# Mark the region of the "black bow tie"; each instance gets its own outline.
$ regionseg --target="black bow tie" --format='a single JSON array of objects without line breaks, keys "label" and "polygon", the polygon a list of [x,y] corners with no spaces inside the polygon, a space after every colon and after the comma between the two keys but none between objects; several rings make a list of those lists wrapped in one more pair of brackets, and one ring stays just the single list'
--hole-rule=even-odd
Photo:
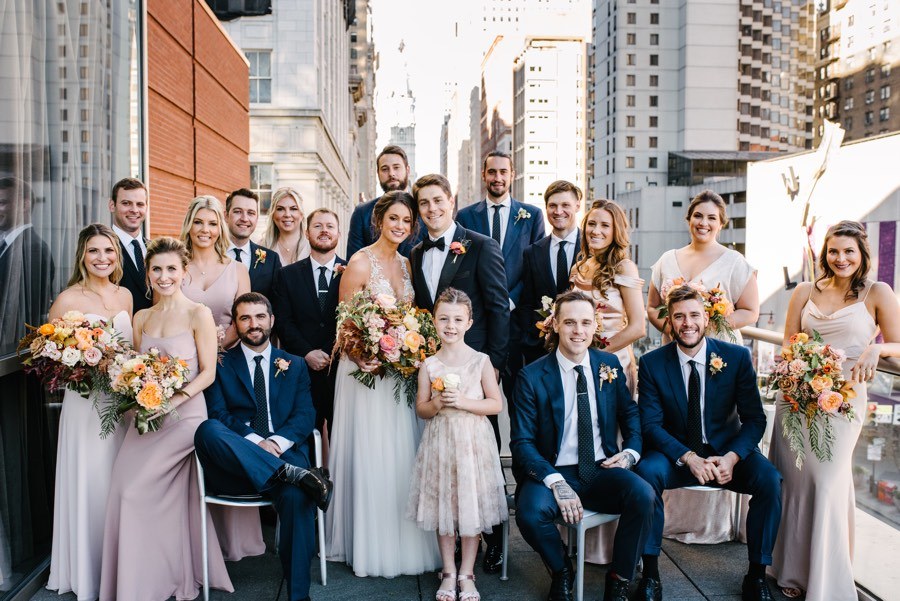
[{"label": "black bow tie", "polygon": [[436,240],[431,240],[430,237],[423,239],[423,253],[428,251],[433,248],[443,251],[445,248],[445,241],[443,237]]}]

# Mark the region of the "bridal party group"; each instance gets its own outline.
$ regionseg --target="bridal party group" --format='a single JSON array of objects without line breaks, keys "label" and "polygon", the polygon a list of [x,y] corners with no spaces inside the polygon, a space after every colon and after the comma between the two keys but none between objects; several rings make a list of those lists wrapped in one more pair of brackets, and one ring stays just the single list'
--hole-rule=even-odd
[{"label": "bridal party group", "polygon": [[[436,573],[435,601],[479,601],[476,578],[493,578],[503,563],[502,524],[510,518],[548,570],[546,589],[533,597],[561,601],[575,599],[575,576],[560,523],[577,524],[588,510],[620,516],[617,521],[589,531],[584,561],[607,565],[603,599],[660,601],[665,595],[658,562],[663,535],[715,543],[726,530],[747,541],[748,569],[740,585],[744,601],[772,600],[771,581],[788,597],[816,601],[857,599],[852,569],[854,497],[850,461],[865,418],[866,390],[882,357],[900,356],[900,311],[892,288],[869,278],[871,259],[865,226],[849,220],[833,224],[824,235],[815,280],[797,285],[790,299],[776,381],[776,415],[768,458],[758,448],[767,426],[751,355],[739,332],[759,319],[758,269],[716,239],[728,220],[726,202],[709,189],[692,198],[684,217],[689,244],[663,253],[645,283],[630,255],[630,225],[625,211],[613,200],[584,201],[580,188],[562,179],[549,185],[541,208],[510,197],[515,172],[509,155],[492,151],[482,162],[485,197],[460,209],[446,177],[430,173],[413,182],[403,149],[388,145],[374,165],[384,195],[358,205],[346,225],[327,207],[307,212],[295,188],[276,189],[267,208],[248,188],[189,201],[179,237],[144,238],[144,223],[151,200],[145,183],[129,177],[114,184],[109,200],[112,225],[90,224],[79,235],[72,277],[32,336],[46,336],[28,346],[28,360],[56,361],[70,375],[105,371],[105,378],[70,377],[60,422],[49,589],[90,601],[195,599],[203,586],[202,544],[208,545],[208,584],[234,592],[225,563],[265,552],[258,508],[212,507],[201,516],[197,463],[212,494],[266,496],[278,515],[277,551],[291,601],[310,599],[310,562],[317,553],[349,565],[359,578]],[[636,358],[632,346],[647,335],[648,323],[662,334],[663,345]],[[326,442],[323,466],[311,462],[314,428]],[[499,455],[502,442],[511,448],[513,481],[506,482]],[[325,548],[316,549],[315,509],[325,510]],[[750,496],[746,519],[735,520],[736,494]],[[505,403],[512,427],[503,441],[498,419]],[[168,365],[176,368],[152,383],[149,374]],[[683,490],[696,485],[726,489],[720,493]],[[95,339],[118,351],[94,354]],[[261,233],[256,226],[265,207],[269,220]]]}]

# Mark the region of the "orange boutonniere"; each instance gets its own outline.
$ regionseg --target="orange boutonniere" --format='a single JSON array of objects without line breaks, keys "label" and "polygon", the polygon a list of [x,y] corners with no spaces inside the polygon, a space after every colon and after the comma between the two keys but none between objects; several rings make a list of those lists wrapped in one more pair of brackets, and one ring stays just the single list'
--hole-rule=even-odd
[{"label": "orange boutonniere", "polygon": [[260,263],[265,264],[267,254],[266,251],[261,248],[256,248],[255,255],[256,259],[253,266],[255,269]]},{"label": "orange boutonniere", "polygon": [[455,263],[456,259],[460,256],[466,254],[468,246],[470,245],[471,241],[467,239],[461,239],[463,240],[451,242],[449,246],[450,252],[454,254],[454,257],[451,263]]},{"label": "orange boutonniere", "polygon": [[275,360],[276,372],[275,377],[287,371],[290,365],[291,361],[287,360],[283,358],[279,358]]},{"label": "orange boutonniere", "polygon": [[727,363],[719,356],[715,353],[711,353],[710,356],[709,366],[710,374],[714,375],[718,373],[727,367]]},{"label": "orange boutonniere", "polygon": [[334,269],[335,275],[339,275],[343,273],[346,269],[346,265],[344,264],[339,264],[335,263]]}]

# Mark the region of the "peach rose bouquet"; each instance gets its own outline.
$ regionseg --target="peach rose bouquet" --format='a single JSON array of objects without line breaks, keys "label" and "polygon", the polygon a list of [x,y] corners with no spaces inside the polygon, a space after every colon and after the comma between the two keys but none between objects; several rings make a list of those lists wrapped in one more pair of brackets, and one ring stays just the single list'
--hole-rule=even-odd
[{"label": "peach rose bouquet", "polygon": [[105,438],[116,429],[123,416],[130,411],[134,410],[134,425],[140,434],[156,431],[160,428],[166,416],[175,413],[171,400],[178,391],[186,384],[189,371],[187,363],[181,359],[164,355],[155,347],[141,355],[133,350],[117,355],[108,367],[106,385],[110,400],[98,409],[101,420],[101,437]]},{"label": "peach rose bouquet", "polygon": [[23,361],[24,371],[38,376],[51,393],[64,388],[76,391],[87,399],[95,383],[104,377],[104,369],[116,354],[123,352],[124,348],[120,335],[106,320],[89,320],[82,312],[70,311],[62,316],[36,327],[27,325],[29,332],[19,343],[19,355],[26,355]]},{"label": "peach rose bouquet", "polygon": [[[818,332],[813,332],[813,336],[801,332],[790,337],[789,344],[783,347],[770,378],[770,386],[774,386],[781,393],[779,401],[787,406],[782,418],[783,436],[788,440],[791,451],[796,455],[795,465],[801,470],[806,454],[805,438],[809,439],[809,447],[820,462],[830,461],[835,438],[831,418],[854,419],[855,415],[850,402],[856,395],[852,387],[854,383],[846,381],[842,374],[842,364],[845,358],[844,352],[824,343]],[[808,434],[804,437],[804,427]]]}]

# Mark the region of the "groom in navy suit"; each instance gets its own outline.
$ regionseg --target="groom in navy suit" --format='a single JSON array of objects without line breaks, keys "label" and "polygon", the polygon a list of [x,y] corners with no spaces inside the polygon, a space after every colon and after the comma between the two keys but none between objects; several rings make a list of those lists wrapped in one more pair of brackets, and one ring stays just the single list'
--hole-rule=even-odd
[{"label": "groom in navy suit", "polygon": [[752,496],[747,521],[747,543],[750,566],[742,585],[743,601],[769,601],[773,598],[765,579],[765,566],[771,564],[771,556],[781,517],[781,476],[774,466],[759,452],[758,445],[767,426],[749,350],[744,347],[704,337],[708,319],[701,294],[687,285],[671,290],[666,299],[669,323],[674,341],[641,357],[638,377],[641,421],[646,453],[636,471],[652,485],[660,499],[655,509],[652,532],[645,545],[643,576],[639,588],[639,601],[658,601],[663,597],[657,564],[664,525],[663,491],[693,485],[712,485]]},{"label": "groom in navy suit", "polygon": [[[592,299],[575,289],[557,296],[552,338],[558,339],[557,350],[521,369],[514,394],[516,408],[512,421],[511,447],[518,486],[516,521],[525,540],[537,551],[552,574],[549,601],[571,601],[573,573],[555,522],[560,518],[571,525],[582,520],[584,509],[621,515],[615,537],[612,563],[607,573],[604,600],[624,601],[651,524],[657,495],[646,482],[630,470],[640,458],[642,446],[638,408],[630,395],[619,360],[613,354],[589,348],[597,326]],[[618,432],[622,437],[621,449],[618,444]]]},{"label": "groom in navy suit", "polygon": [[196,451],[204,468],[208,488],[214,493],[228,495],[262,494],[272,499],[280,520],[279,555],[287,581],[290,601],[309,600],[309,565],[315,550],[314,523],[315,506],[326,509],[331,498],[332,486],[316,468],[310,468],[308,451],[315,415],[310,396],[310,382],[304,360],[275,348],[268,342],[274,321],[270,302],[260,293],[249,292],[237,298],[231,311],[241,343],[225,353],[217,370],[215,381],[205,392],[210,419],[202,423],[195,434]]}]

